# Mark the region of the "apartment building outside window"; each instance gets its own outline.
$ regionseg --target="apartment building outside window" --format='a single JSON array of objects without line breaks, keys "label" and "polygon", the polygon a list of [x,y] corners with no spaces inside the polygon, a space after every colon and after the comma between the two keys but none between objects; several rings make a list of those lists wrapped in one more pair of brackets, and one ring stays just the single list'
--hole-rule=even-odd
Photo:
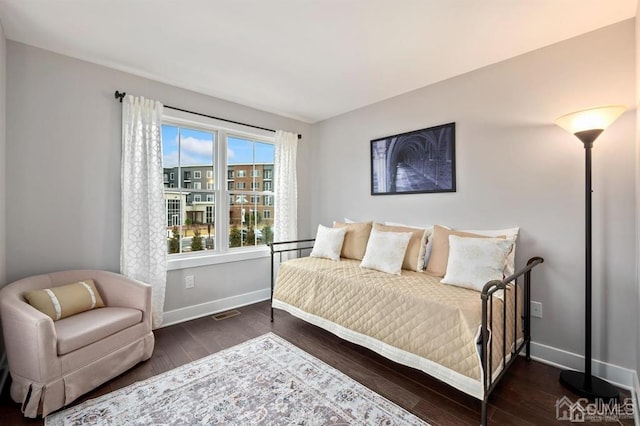
[{"label": "apartment building outside window", "polygon": [[[170,255],[192,252],[226,253],[243,247],[263,245],[273,239],[273,220],[270,212],[264,214],[264,208],[267,196],[273,197],[272,193],[264,194],[265,176],[272,176],[275,154],[272,139],[261,136],[251,137],[234,135],[230,132],[210,126],[192,127],[173,122],[169,119],[162,125],[164,181],[167,218],[167,250]],[[270,180],[267,188],[273,188]]]}]

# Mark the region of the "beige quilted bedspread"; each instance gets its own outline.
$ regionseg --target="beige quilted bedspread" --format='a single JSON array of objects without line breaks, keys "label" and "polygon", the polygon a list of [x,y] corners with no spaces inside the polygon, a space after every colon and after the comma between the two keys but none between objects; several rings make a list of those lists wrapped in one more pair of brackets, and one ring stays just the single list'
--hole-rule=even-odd
[{"label": "beige quilted bedspread", "polygon": [[[338,261],[309,257],[291,260],[280,265],[274,296],[274,307],[288,310],[295,315],[298,310],[374,339],[390,346],[428,360],[445,368],[439,378],[447,382],[448,369],[476,381],[481,381],[481,370],[477,344],[481,319],[481,298],[479,292],[439,283],[440,279],[425,273],[403,270],[402,275],[398,276],[359,267],[359,261],[342,259]],[[502,301],[494,297],[493,352],[493,371],[501,365],[502,345]],[[513,340],[513,289],[507,292],[509,343]]]}]

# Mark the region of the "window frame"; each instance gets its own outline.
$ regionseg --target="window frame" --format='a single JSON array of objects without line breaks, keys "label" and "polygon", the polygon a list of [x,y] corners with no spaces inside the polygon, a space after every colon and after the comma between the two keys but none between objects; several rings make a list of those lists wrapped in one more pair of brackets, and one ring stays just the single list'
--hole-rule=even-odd
[{"label": "window frame", "polygon": [[[214,212],[214,221],[216,225],[215,242],[215,250],[207,250],[172,254],[168,254],[167,270],[174,270],[268,257],[269,250],[267,245],[230,248],[228,238],[228,213],[230,205],[229,196],[238,190],[234,188],[229,190],[227,186],[228,178],[227,137],[233,137],[242,138],[255,142],[275,144],[275,133],[268,131],[249,127],[184,112],[164,109],[162,124],[203,131],[216,134],[214,142],[214,158],[215,162],[213,171],[214,189],[205,191],[214,194],[215,205]],[[239,191],[245,193],[251,193],[251,190],[244,189]],[[238,178],[236,173],[231,179]],[[260,196],[265,191],[258,191]]]}]

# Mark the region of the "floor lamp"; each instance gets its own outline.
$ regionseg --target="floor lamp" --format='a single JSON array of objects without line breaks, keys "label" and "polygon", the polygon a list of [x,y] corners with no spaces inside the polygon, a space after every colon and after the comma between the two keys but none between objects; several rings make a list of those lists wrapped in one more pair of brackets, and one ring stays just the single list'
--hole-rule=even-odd
[{"label": "floor lamp", "polygon": [[584,372],[566,370],[561,372],[560,381],[564,386],[578,395],[591,399],[617,399],[619,395],[618,390],[606,381],[592,376],[591,372],[592,354],[591,350],[592,318],[592,219],[591,152],[594,140],[626,110],[626,106],[613,105],[588,109],[565,115],[555,120],[556,124],[574,135],[584,143],[586,157],[585,168],[586,183],[585,188],[586,210],[585,227],[586,231],[585,252],[585,361]]}]

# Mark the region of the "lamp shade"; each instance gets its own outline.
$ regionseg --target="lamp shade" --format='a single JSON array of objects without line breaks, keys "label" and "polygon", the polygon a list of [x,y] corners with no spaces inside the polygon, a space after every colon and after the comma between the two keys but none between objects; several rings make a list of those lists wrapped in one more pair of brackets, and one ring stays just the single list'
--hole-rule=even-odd
[{"label": "lamp shade", "polygon": [[555,120],[555,124],[573,134],[591,130],[598,130],[603,131],[612,124],[615,120],[621,116],[626,109],[626,106],[620,105],[608,105],[579,111],[561,116]]}]

